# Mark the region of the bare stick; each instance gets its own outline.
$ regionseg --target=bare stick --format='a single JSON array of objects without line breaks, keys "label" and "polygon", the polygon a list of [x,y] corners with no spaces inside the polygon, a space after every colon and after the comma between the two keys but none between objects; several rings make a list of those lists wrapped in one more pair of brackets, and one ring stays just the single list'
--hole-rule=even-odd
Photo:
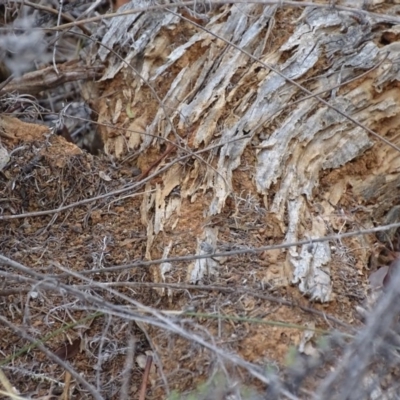
[{"label": "bare stick", "polygon": [[150,370],[152,363],[152,356],[150,356],[148,355],[147,357],[145,369],[143,375],[141,388],[139,396],[139,400],[145,400],[146,396],[147,383],[149,376]]},{"label": "bare stick", "polygon": [[17,92],[27,94],[36,94],[42,91],[57,87],[67,82],[82,80],[89,80],[99,78],[102,67],[100,65],[92,67],[82,66],[72,62],[68,62],[58,66],[58,74],[54,71],[53,67],[49,67],[25,74],[20,78],[14,79],[8,82],[0,91],[0,95],[12,92]]}]

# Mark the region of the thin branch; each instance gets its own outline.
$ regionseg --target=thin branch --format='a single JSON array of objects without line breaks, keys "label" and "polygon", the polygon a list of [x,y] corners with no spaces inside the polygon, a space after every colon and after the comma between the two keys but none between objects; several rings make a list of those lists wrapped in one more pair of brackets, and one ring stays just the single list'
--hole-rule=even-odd
[{"label": "thin branch", "polygon": [[150,357],[148,354],[147,358],[145,368],[142,379],[142,383],[139,396],[139,400],[145,400],[146,398],[147,380],[148,382],[151,367],[153,359],[151,355]]},{"label": "thin branch", "polygon": [[[104,291],[111,287],[136,288],[140,287],[153,288],[165,288],[179,290],[191,290],[196,291],[219,292],[229,294],[239,293],[248,295],[257,298],[272,302],[284,306],[298,308],[305,312],[317,315],[322,318],[327,319],[334,323],[354,332],[355,330],[352,326],[324,312],[311,307],[304,306],[292,300],[287,300],[281,297],[278,297],[258,292],[254,289],[237,286],[238,287],[215,285],[196,285],[184,283],[165,283],[143,282],[125,282],[120,281],[116,282],[96,282]],[[22,282],[34,284],[38,281],[35,279],[7,273],[0,273],[0,276],[5,276],[9,281],[14,280],[18,282]],[[0,290],[0,297],[5,297],[9,295],[21,293],[27,293],[33,289],[29,286],[12,289],[6,289]],[[75,284],[70,287],[81,290],[88,290],[92,289],[92,284],[86,285]],[[65,274],[60,274],[56,276],[60,278]],[[53,288],[44,288],[46,289],[53,290]]]},{"label": "thin branch", "polygon": [[[81,271],[80,274],[85,275],[105,273],[125,270],[140,267],[146,267],[157,264],[187,261],[191,261],[200,259],[224,257],[236,255],[251,254],[256,254],[261,252],[279,249],[284,249],[304,245],[329,241],[336,241],[345,238],[361,235],[365,235],[388,230],[400,227],[400,223],[394,223],[373,228],[348,232],[311,239],[288,243],[284,243],[273,245],[263,246],[256,248],[241,249],[224,252],[196,255],[173,257],[148,261],[143,261],[139,260],[132,263],[105,268]],[[66,277],[70,276],[69,272],[56,275],[48,275],[39,274],[24,266],[0,254],[0,263],[10,266],[37,278],[43,278],[44,275],[47,279]]]},{"label": "thin branch", "polygon": [[[105,282],[101,284],[105,290],[109,287],[137,287],[160,288],[164,288],[180,290],[188,290],[214,292],[220,292],[229,294],[238,293],[244,294],[261,299],[289,307],[295,307],[300,309],[305,312],[314,314],[327,319],[355,333],[355,328],[348,324],[324,312],[311,307],[304,306],[294,301],[288,300],[281,297],[277,297],[258,292],[253,289],[238,286],[234,287],[217,285],[197,285],[182,283],[165,283],[143,282]],[[74,285],[74,288],[85,290],[89,289],[92,285]]]},{"label": "thin branch", "polygon": [[[279,249],[286,249],[292,247],[307,245],[329,241],[336,241],[345,238],[376,233],[400,227],[400,223],[394,223],[373,228],[362,230],[353,231],[311,239],[273,245],[234,250],[230,251],[205,254],[172,257],[147,261],[138,260],[134,262],[122,265],[99,269],[86,270],[79,272],[84,275],[98,274],[125,270],[140,267],[146,267],[157,264],[177,262],[190,261],[202,259],[224,257],[247,254],[257,254],[261,252]],[[56,278],[69,276],[67,272],[66,274],[54,275],[48,275],[49,277]],[[0,263],[3,256],[0,256]]]},{"label": "thin branch", "polygon": [[[55,37],[55,41],[53,47],[53,67],[57,75],[59,75],[59,72],[57,67],[56,58],[57,48],[59,41],[60,35],[60,31],[57,31]],[[57,26],[60,26],[61,22],[62,11],[63,5],[64,0],[59,0],[59,8],[57,18]]]}]

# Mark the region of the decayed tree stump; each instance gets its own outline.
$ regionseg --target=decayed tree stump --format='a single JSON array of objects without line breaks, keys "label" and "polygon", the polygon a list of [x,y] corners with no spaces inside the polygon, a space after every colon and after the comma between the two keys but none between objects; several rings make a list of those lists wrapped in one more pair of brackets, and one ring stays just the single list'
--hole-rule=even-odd
[{"label": "decayed tree stump", "polygon": [[[192,8],[174,7],[130,14],[113,20],[93,59],[107,63],[101,83],[105,89],[96,103],[107,152],[119,157],[137,157],[137,164],[146,178],[175,160],[174,164],[147,182],[141,213],[148,234],[146,256],[150,259],[178,255],[211,253],[239,247],[254,247],[312,239],[331,234],[366,228],[385,222],[395,222],[388,213],[396,204],[398,196],[400,158],[396,150],[348,119],[343,113],[395,144],[399,142],[398,124],[400,109],[398,82],[399,30],[397,26],[360,9],[348,10],[321,7],[291,8],[287,6],[249,4],[202,6]],[[258,260],[266,268],[256,274],[258,281],[278,286],[295,283],[304,294],[324,302],[333,299],[332,265],[350,264],[361,275],[370,254],[373,237],[360,236],[334,245],[328,242],[311,243],[264,255]],[[228,257],[194,261],[183,268],[166,263],[152,270],[155,280],[199,282],[229,266]],[[122,11],[155,5],[150,1],[141,0],[122,6]],[[298,85],[317,95],[342,113],[336,111],[302,89]]]}]

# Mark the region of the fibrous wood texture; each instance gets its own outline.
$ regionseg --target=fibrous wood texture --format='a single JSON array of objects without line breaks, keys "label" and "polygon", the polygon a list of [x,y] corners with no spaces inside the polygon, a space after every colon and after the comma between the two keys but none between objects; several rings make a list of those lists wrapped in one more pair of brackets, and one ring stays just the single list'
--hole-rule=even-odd
[{"label": "fibrous wood texture", "polygon": [[[400,109],[398,84],[399,28],[365,12],[315,7],[291,9],[285,6],[242,3],[231,5],[190,8],[172,7],[151,12],[136,13],[113,20],[95,56],[107,65],[102,80],[111,82],[97,104],[107,152],[120,158],[135,154],[139,168],[152,174],[175,159],[180,160],[147,183],[141,213],[148,235],[146,254],[149,259],[176,255],[212,253],[237,246],[237,234],[243,241],[240,246],[256,246],[309,239],[309,244],[291,248],[282,256],[267,257],[264,272],[256,276],[262,282],[274,285],[297,284],[302,293],[325,303],[333,298],[331,263],[352,260],[360,272],[368,257],[368,240],[361,237],[350,242],[358,250],[349,256],[347,244],[312,243],[312,239],[346,230],[370,227],[381,220],[393,206],[398,190],[400,159],[396,151],[348,119],[343,113],[395,143],[399,142],[397,129]],[[153,270],[155,280],[163,280],[199,282],[229,266],[229,259],[212,259],[194,261],[183,269],[169,264]],[[140,0],[124,5],[123,11],[152,5],[151,1]],[[293,80],[338,109],[339,113],[288,80]]]}]

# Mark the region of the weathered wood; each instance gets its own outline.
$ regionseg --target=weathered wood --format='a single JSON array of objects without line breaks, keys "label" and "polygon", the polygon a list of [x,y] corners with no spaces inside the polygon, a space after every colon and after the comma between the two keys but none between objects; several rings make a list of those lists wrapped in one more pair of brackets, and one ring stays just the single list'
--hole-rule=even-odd
[{"label": "weathered wood", "polygon": [[[364,227],[371,226],[390,209],[399,193],[398,187],[400,160],[396,151],[378,140],[337,112],[286,79],[294,80],[367,127],[388,138],[395,144],[400,144],[396,127],[400,113],[399,92],[395,84],[398,80],[399,30],[367,14],[330,8],[307,7],[302,9],[248,3],[213,7],[197,11],[180,8],[130,15],[112,21],[95,58],[107,63],[102,80],[115,79],[98,105],[107,151],[119,157],[133,151],[140,151],[139,164],[143,171],[159,157],[167,139],[180,145],[172,155],[176,157],[210,146],[214,149],[162,173],[161,179],[147,185],[148,193],[142,208],[142,219],[148,230],[147,257],[161,257],[159,248],[172,249],[181,255],[173,230],[191,232],[184,249],[200,254],[218,251],[222,226],[213,222],[218,215],[231,217],[238,227],[242,221],[248,235],[249,246],[256,242],[255,237],[261,232],[266,243],[310,239],[341,231],[350,221],[342,216],[359,206],[366,211],[358,216]],[[284,257],[271,258],[263,279],[276,285],[298,284],[301,292],[324,302],[332,299],[331,262],[341,258],[337,247],[333,253],[330,243],[311,244],[288,250]],[[187,280],[200,281],[207,274],[217,273],[227,260],[194,261],[189,267]],[[152,2],[141,0],[125,5],[123,10],[142,7]],[[370,169],[368,178],[359,170],[363,164]],[[126,54],[122,60],[108,49],[118,49],[118,54]],[[251,231],[251,218],[260,229]],[[360,237],[359,246],[369,245]],[[361,262],[366,262],[368,255],[365,251]],[[160,270],[158,279],[163,279],[164,272]]]}]

